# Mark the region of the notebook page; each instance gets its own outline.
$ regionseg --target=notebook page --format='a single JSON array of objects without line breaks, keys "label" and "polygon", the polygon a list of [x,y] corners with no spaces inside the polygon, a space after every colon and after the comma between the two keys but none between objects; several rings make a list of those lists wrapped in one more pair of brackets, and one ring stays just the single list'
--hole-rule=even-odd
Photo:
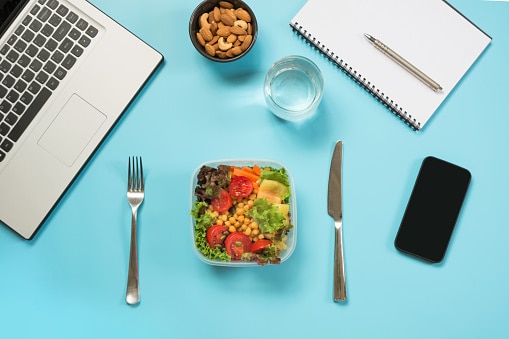
[{"label": "notebook page", "polygon": [[[309,0],[291,21],[305,30],[312,36],[365,78],[419,123],[421,129],[492,39],[480,30],[447,3],[441,0],[383,0],[342,0],[338,1],[318,0]],[[410,73],[374,47],[365,37],[364,32],[371,35],[384,43],[442,86],[443,90],[436,93]]]}]

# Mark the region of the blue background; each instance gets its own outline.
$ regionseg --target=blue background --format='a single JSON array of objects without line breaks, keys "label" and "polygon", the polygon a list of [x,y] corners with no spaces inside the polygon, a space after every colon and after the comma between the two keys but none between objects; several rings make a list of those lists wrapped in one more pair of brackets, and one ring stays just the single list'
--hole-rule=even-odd
[{"label": "blue background", "polygon": [[[508,135],[509,55],[509,3],[475,0],[452,0],[452,4],[494,38],[491,44],[420,133],[413,131],[292,32],[288,23],[306,1],[250,1],[260,26],[258,39],[250,55],[234,63],[220,64],[210,62],[192,49],[187,30],[189,17],[198,1],[138,0],[98,0],[90,1],[164,54],[165,62],[116,126],[34,239],[26,242],[5,227],[0,227],[0,338],[194,338],[232,336],[242,338],[336,337],[347,338],[507,338],[509,231],[507,216],[509,179]],[[294,255],[279,266],[248,268],[225,268],[206,265],[193,254],[190,232],[189,204],[192,172],[201,162],[226,158],[266,158],[283,162],[294,177],[298,208],[298,240]],[[430,154],[468,168],[474,177],[444,262],[434,266],[403,255],[392,245],[422,159]],[[274,61],[291,53],[311,58],[322,70],[325,81],[324,97],[316,117],[304,124],[290,124],[277,119],[265,108],[262,89],[265,73]],[[326,210],[328,173],[333,146],[338,138],[344,141],[344,233],[348,302],[335,304],[332,299],[333,223]],[[129,248],[130,210],[126,200],[127,157],[142,154],[146,173],[146,199],[139,213],[139,246],[141,303],[133,308],[124,302]]]}]

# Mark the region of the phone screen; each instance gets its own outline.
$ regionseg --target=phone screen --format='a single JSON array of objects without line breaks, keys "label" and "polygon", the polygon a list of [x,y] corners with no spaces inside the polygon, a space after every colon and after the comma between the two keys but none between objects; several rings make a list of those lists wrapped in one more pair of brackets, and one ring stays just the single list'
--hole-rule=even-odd
[{"label": "phone screen", "polygon": [[441,261],[444,257],[470,182],[471,176],[470,172],[466,169],[434,157],[427,157],[423,161],[399,228],[395,241],[396,248],[403,252],[413,255],[425,260],[436,263]]}]

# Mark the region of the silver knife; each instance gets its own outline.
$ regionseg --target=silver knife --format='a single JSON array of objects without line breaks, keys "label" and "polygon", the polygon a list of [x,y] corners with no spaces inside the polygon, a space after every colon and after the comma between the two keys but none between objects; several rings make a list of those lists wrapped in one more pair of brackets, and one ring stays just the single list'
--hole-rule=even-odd
[{"label": "silver knife", "polygon": [[346,284],[344,264],[344,259],[342,235],[342,173],[343,141],[337,141],[333,152],[330,170],[328,188],[328,214],[334,219],[335,229],[334,267],[334,288],[333,286],[334,301],[342,301],[346,300]]}]

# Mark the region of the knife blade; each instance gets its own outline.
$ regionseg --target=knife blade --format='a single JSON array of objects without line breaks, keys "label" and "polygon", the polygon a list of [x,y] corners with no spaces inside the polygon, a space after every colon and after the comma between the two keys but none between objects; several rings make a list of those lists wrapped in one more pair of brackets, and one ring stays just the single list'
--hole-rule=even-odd
[{"label": "knife blade", "polygon": [[328,214],[333,218],[335,227],[334,258],[334,278],[333,289],[334,301],[342,301],[346,300],[346,285],[342,233],[342,224],[343,220],[342,215],[342,172],[343,150],[343,143],[340,139],[335,145],[332,157],[329,176],[328,191]]}]

